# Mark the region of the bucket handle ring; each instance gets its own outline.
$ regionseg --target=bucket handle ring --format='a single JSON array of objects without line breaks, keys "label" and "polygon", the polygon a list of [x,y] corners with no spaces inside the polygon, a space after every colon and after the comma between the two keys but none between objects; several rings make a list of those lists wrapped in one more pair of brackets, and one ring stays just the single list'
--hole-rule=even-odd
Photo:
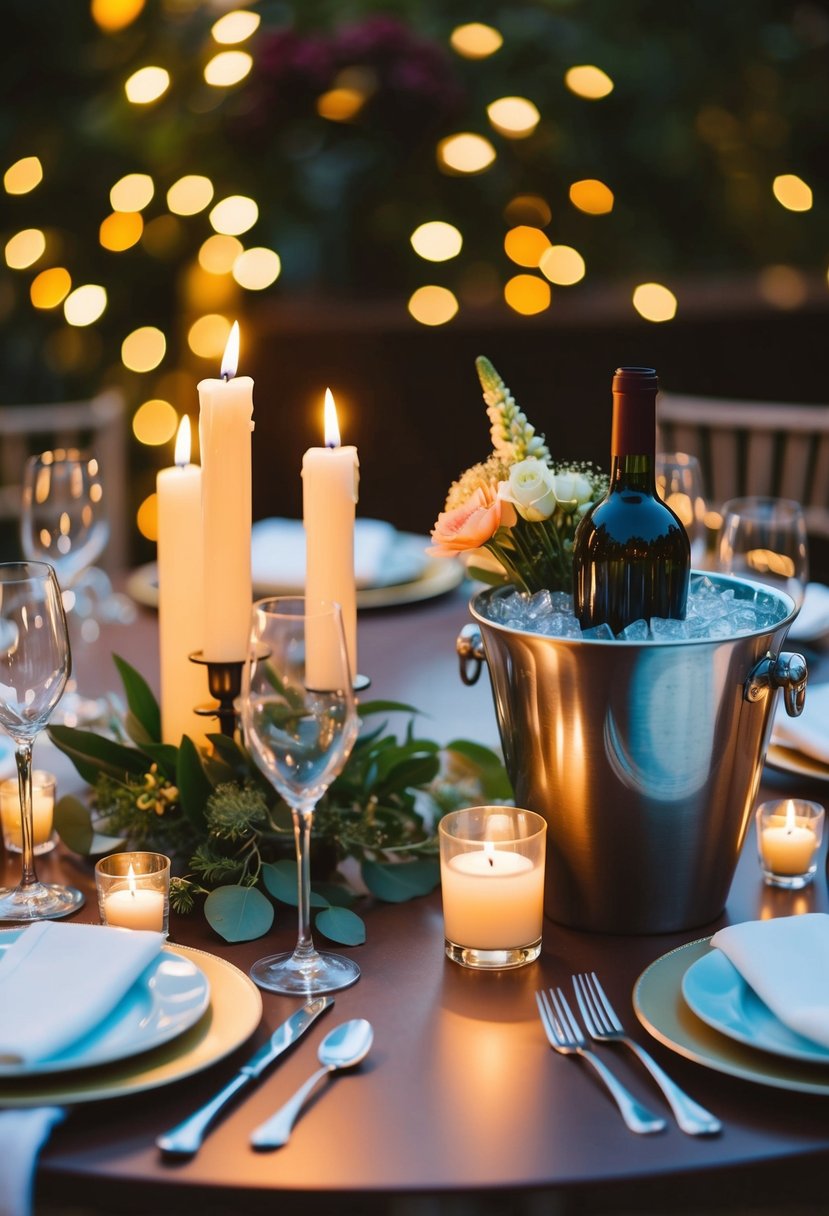
[{"label": "bucket handle ring", "polygon": [[463,626],[456,642],[456,650],[459,658],[460,672],[460,678],[464,685],[471,686],[477,683],[486,657],[480,631],[477,625],[469,623]]},{"label": "bucket handle ring", "polygon": [[802,713],[805,702],[808,668],[805,658],[798,653],[785,652],[776,657],[769,654],[759,661],[749,674],[744,684],[744,700],[755,703],[764,699],[770,690],[782,688],[785,708],[788,715],[796,718]]}]

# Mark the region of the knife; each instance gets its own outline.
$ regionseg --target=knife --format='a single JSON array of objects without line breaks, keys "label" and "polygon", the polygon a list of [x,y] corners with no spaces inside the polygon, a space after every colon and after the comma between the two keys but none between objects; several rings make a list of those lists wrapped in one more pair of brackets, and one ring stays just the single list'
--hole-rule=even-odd
[{"label": "knife", "polygon": [[198,1150],[209,1127],[222,1108],[247,1085],[261,1076],[268,1066],[302,1036],[319,1015],[334,1004],[334,997],[322,996],[310,1001],[292,1015],[274,1031],[269,1041],[258,1050],[251,1057],[216,1095],[190,1116],[171,1130],[157,1137],[155,1143],[164,1154],[172,1156],[190,1156]]}]

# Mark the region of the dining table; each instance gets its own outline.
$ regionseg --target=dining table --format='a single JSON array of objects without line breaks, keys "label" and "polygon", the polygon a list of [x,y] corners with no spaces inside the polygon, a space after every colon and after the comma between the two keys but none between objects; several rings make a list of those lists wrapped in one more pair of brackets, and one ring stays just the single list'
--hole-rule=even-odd
[{"label": "dining table", "polygon": [[[68,1103],[68,1113],[41,1152],[36,1179],[37,1211],[176,1214],[313,1213],[552,1213],[731,1211],[738,1203],[757,1213],[824,1201],[829,1155],[829,1065],[823,1065],[823,1093],[729,1073],[687,1057],[653,1036],[637,1018],[632,996],[639,977],[654,961],[731,923],[828,909],[824,839],[813,884],[796,892],[763,885],[752,827],[746,837],[725,910],[717,921],[666,934],[633,936],[579,931],[545,919],[541,957],[514,970],[475,971],[445,957],[440,891],[399,904],[362,899],[367,941],[351,950],[363,973],[296,1046],[219,1118],[195,1156],[169,1161],[154,1140],[214,1094],[297,1006],[297,999],[262,991],[262,1014],[250,1035],[229,1054],[190,1076],[136,1092]],[[459,677],[455,639],[468,618],[469,583],[428,601],[360,612],[359,668],[372,681],[366,696],[414,705],[422,733],[444,744],[459,737],[498,747],[497,725],[487,678],[468,688]],[[631,1036],[648,1049],[674,1080],[722,1121],[720,1134],[695,1137],[681,1132],[652,1081],[633,1055],[616,1046],[601,1046],[602,1057],[639,1099],[667,1118],[664,1132],[636,1136],[627,1129],[607,1092],[584,1062],[550,1051],[537,1013],[535,991],[559,985],[569,992],[573,973],[595,970]],[[316,1049],[329,1028],[349,1018],[367,1018],[375,1029],[372,1050],[358,1068],[331,1079],[304,1109],[287,1146],[271,1152],[251,1148],[249,1135],[317,1067]],[[84,694],[110,694],[118,683],[112,653],[126,659],[158,689],[157,618],[152,608],[140,607],[133,624],[104,624],[96,642],[76,648],[75,671]],[[258,940],[230,944],[212,931],[198,907],[190,915],[170,914],[170,946],[221,958],[245,975],[257,957],[294,946],[295,914],[280,906],[272,931]],[[37,860],[39,878],[72,882],[87,898],[73,920],[98,923],[93,863],[60,846]],[[757,799],[792,796],[825,799],[825,781],[766,768]],[[35,762],[58,773],[59,794],[85,790],[65,756],[41,739]],[[16,881],[20,857],[2,855],[3,882]],[[829,677],[825,652],[816,656],[815,678]]]}]

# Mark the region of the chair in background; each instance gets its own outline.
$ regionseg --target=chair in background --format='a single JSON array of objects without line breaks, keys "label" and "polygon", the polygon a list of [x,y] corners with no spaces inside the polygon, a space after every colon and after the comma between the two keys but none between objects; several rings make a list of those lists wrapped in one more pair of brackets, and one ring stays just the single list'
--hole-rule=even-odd
[{"label": "chair in background", "polygon": [[0,520],[19,523],[22,494],[21,480],[24,465],[29,455],[55,448],[78,448],[90,450],[97,456],[109,504],[110,538],[100,564],[112,575],[124,570],[127,564],[127,429],[125,403],[119,390],[108,390],[88,400],[49,404],[0,406]]},{"label": "chair in background", "polygon": [[796,500],[803,506],[809,534],[829,539],[829,407],[742,401],[691,396],[662,392],[658,400],[657,415],[661,450],[684,451],[700,459],[710,507],[717,511],[727,499],[744,495],[781,497]]}]

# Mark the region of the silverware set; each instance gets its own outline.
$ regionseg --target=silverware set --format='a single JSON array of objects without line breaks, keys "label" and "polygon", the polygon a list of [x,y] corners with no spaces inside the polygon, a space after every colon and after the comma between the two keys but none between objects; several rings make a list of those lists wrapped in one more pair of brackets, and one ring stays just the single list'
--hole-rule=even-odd
[{"label": "silverware set", "polygon": [[[721,1130],[721,1123],[677,1086],[645,1049],[627,1035],[595,972],[578,974],[572,977],[574,996],[588,1036],[598,1043],[619,1043],[629,1048],[645,1066],[663,1093],[681,1130],[690,1135],[713,1135]],[[590,1064],[602,1079],[614,1099],[627,1126],[640,1135],[665,1130],[665,1120],[655,1115],[629,1092],[599,1056],[587,1047],[587,1039],[561,987],[536,993],[539,1015],[551,1048],[562,1054],[579,1056]]]}]

